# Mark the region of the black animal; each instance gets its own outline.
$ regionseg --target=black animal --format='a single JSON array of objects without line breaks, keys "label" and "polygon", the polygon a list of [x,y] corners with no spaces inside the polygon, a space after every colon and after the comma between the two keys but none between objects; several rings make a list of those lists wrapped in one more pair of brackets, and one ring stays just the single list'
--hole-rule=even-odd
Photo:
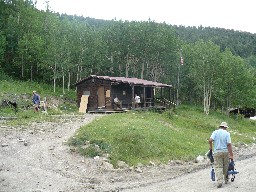
[{"label": "black animal", "polygon": [[256,114],[256,109],[252,108],[236,108],[231,110],[230,109],[229,114],[235,115],[235,116],[239,114],[244,116],[245,118],[249,118],[255,116]]},{"label": "black animal", "polygon": [[18,103],[17,105],[16,101],[4,100],[2,102],[2,106],[8,106],[14,109],[15,113],[18,111]]}]

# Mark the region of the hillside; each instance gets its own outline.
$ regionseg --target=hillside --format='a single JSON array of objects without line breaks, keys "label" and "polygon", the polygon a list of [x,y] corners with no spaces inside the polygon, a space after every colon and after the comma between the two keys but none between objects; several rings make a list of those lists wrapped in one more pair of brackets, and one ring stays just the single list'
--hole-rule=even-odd
[{"label": "hillside", "polygon": [[245,32],[225,29],[221,28],[205,27],[199,26],[201,27],[196,27],[190,26],[192,27],[178,26],[173,26],[175,29],[178,36],[185,42],[189,43],[193,43],[200,40],[201,39],[205,41],[209,41],[209,40],[220,46],[221,50],[224,51],[227,47],[231,50],[234,55],[237,55],[243,58],[246,58],[252,56],[256,57],[255,56],[256,46],[255,48],[256,38],[256,34],[252,34],[248,32]]},{"label": "hillside", "polygon": [[[63,95],[63,91],[61,88],[57,88],[55,93],[53,90],[53,87],[49,85],[41,83],[41,84],[35,82],[23,81],[14,80],[8,76],[4,75],[0,79],[0,91],[1,89],[0,98],[0,116],[7,115],[5,116],[22,115],[28,114],[34,116],[33,112],[32,93],[35,89],[39,94],[42,101],[46,100],[48,104],[48,114],[56,114],[67,113],[71,112],[76,113],[77,111],[75,90],[64,90],[67,92]],[[18,107],[18,113],[15,115],[14,110],[11,109],[11,105],[7,106],[4,100],[14,102],[16,102]]]}]

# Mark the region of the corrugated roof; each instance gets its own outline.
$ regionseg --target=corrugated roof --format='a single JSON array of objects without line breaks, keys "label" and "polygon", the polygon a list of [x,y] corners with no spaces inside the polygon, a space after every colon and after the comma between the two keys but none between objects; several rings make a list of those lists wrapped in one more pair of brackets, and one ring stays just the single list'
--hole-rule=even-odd
[{"label": "corrugated roof", "polygon": [[133,85],[149,86],[152,87],[172,87],[172,85],[165,84],[151,81],[135,78],[116,77],[105,76],[101,76],[91,75],[91,76],[81,80],[76,83],[75,85],[77,85],[91,78],[95,78],[100,79],[109,80],[113,82],[118,82],[127,83]]}]

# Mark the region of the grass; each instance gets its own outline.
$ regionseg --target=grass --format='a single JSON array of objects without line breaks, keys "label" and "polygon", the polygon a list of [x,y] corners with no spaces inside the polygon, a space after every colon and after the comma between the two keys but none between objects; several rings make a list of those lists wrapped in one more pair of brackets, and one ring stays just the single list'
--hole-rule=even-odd
[{"label": "grass", "polygon": [[[13,120],[6,122],[9,125],[14,125],[12,126],[18,125],[27,124],[34,121],[43,121],[41,120],[50,121],[56,121],[51,115],[63,114],[68,113],[74,113],[78,112],[78,110],[75,102],[76,94],[74,90],[69,91],[65,90],[66,94],[62,94],[62,88],[57,87],[55,92],[53,92],[53,86],[45,84],[40,84],[35,82],[25,81],[27,82],[14,80],[12,78],[5,75],[0,72],[0,91],[1,89],[0,96],[0,103],[1,101],[5,99],[13,101],[14,99],[18,104],[18,112],[16,113],[9,107],[4,107],[0,104],[0,116],[9,117],[11,116],[17,118]],[[40,113],[34,113],[32,108],[28,110],[24,110],[21,105],[32,105],[32,91],[35,90],[40,94],[41,99],[46,97],[50,105],[53,104],[49,102],[59,102],[61,99],[62,101],[57,108],[48,108],[48,115]]]},{"label": "grass", "polygon": [[1,94],[0,96],[3,97],[3,95],[8,95],[6,96],[14,97],[18,95],[31,95],[32,98],[32,91],[35,90],[40,94],[41,98],[45,97],[50,96],[60,97],[61,96],[68,99],[75,99],[76,96],[75,91],[69,91],[68,93],[67,89],[65,94],[62,93],[62,88],[57,87],[56,90],[56,92],[53,92],[53,86],[46,84],[41,84],[34,82],[27,81],[23,82],[24,81],[8,80],[0,80],[0,86]]},{"label": "grass", "polygon": [[207,140],[211,134],[219,125],[223,120],[229,123],[233,144],[238,146],[244,143],[252,143],[256,137],[255,122],[239,118],[230,118],[218,112],[213,112],[208,116],[204,115],[202,111],[198,108],[189,106],[181,106],[175,112],[167,112],[162,114],[150,112],[131,112],[120,114],[114,114],[103,117],[94,121],[86,126],[80,128],[74,137],[70,138],[69,144],[75,146],[81,154],[88,156],[101,155],[108,153],[111,161],[115,166],[118,160],[124,161],[130,165],[135,165],[139,163],[147,164],[151,161],[156,163],[165,162],[169,160],[193,160],[196,156],[205,154],[209,147]]},{"label": "grass", "polygon": [[5,125],[12,126],[28,125],[32,122],[43,122],[41,121],[55,122],[59,120],[52,116],[53,115],[58,114],[62,114],[62,112],[51,109],[52,110],[48,110],[48,114],[46,114],[39,112],[38,113],[34,113],[33,109],[25,110],[20,110],[16,113],[10,108],[3,108],[5,109],[0,108],[0,117],[10,117],[14,118],[5,122]]},{"label": "grass", "polygon": [[[0,91],[1,89],[0,95],[0,99],[6,99],[19,101],[19,103],[26,103],[27,102],[31,104],[32,95],[32,91],[36,90],[40,95],[42,100],[45,96],[46,98],[51,97],[56,97],[57,99],[61,97],[63,99],[68,101],[75,100],[76,98],[76,94],[74,90],[65,90],[65,94],[63,94],[63,92],[62,88],[58,87],[57,86],[55,92],[53,91],[53,87],[52,85],[34,82],[28,81],[22,81],[14,80],[10,77],[6,75],[2,72],[0,67]],[[25,101],[24,97],[30,97],[29,101]]]}]

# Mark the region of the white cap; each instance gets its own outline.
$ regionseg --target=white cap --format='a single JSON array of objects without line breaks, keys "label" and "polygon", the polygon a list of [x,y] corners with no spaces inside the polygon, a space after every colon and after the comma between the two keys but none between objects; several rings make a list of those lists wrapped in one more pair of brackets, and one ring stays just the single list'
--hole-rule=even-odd
[{"label": "white cap", "polygon": [[228,128],[228,126],[226,122],[222,122],[220,125],[220,127],[223,127]]}]

